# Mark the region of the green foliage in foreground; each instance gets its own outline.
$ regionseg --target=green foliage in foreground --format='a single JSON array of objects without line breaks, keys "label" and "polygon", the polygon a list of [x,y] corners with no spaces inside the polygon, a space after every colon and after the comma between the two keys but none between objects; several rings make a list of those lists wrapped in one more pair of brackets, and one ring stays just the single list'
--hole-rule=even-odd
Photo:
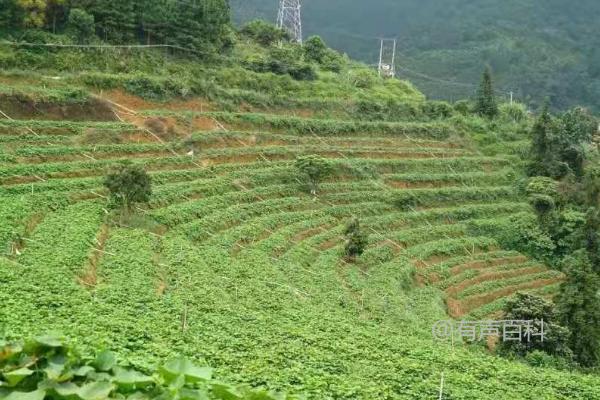
[{"label": "green foliage in foreground", "polygon": [[106,350],[100,352],[93,358],[84,358],[73,349],[65,345],[64,339],[56,335],[37,336],[25,342],[0,340],[0,400],[85,400],[130,399],[189,400],[272,400],[299,399],[299,397],[230,385],[213,379],[213,369],[205,366],[199,366],[182,357],[174,358],[155,371],[149,373],[119,365],[116,355]]}]

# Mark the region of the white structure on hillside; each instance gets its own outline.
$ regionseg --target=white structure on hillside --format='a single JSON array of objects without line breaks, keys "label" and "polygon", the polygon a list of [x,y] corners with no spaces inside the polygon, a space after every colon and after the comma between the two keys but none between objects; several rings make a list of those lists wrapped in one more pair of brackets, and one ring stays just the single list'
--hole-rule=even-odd
[{"label": "white structure on hillside", "polygon": [[300,0],[280,0],[279,12],[278,13],[277,26],[289,32],[294,42],[302,43],[302,32],[301,9],[301,4]]},{"label": "white structure on hillside", "polygon": [[390,78],[395,77],[395,67],[396,47],[397,43],[396,39],[390,39],[380,38],[380,54],[378,68],[379,76]]}]

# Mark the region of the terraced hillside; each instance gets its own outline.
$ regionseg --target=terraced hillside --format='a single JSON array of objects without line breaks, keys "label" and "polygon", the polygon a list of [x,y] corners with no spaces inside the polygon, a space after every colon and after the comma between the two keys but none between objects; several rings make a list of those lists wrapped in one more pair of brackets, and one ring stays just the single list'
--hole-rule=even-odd
[{"label": "terraced hillside", "polygon": [[[515,185],[519,159],[510,153],[486,156],[450,122],[396,122],[325,120],[305,115],[206,111],[199,104],[183,103],[163,106],[112,93],[100,95],[114,113],[109,120],[59,120],[54,113],[35,114],[35,119],[14,119],[6,113],[0,125],[0,242],[6,252],[0,259],[1,298],[4,310],[0,324],[11,336],[55,329],[66,332],[86,348],[106,346],[116,349],[123,358],[143,367],[176,353],[206,360],[224,379],[305,393],[317,398],[430,398],[437,395],[441,373],[445,374],[447,398],[565,398],[600,398],[597,378],[527,367],[448,343],[431,341],[431,326],[440,319],[496,316],[507,297],[519,290],[553,295],[562,276],[517,252],[503,248],[493,237],[481,234],[477,227],[531,211]],[[103,179],[107,172],[124,159],[144,167],[152,177],[154,191],[150,204],[139,208],[131,227],[109,223]],[[333,161],[334,174],[323,184],[315,198],[306,191],[293,163],[298,155],[318,154]],[[356,264],[342,262],[343,230],[351,216],[358,216],[369,235],[369,248]]]}]

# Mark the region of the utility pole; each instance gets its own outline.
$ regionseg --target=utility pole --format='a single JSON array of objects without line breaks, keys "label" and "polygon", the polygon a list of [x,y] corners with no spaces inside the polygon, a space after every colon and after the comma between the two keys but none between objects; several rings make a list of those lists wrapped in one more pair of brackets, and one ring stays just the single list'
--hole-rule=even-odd
[{"label": "utility pole", "polygon": [[301,0],[280,0],[280,4],[279,9],[277,23],[278,27],[287,31],[291,34],[293,41],[302,44],[302,33],[301,10]]},{"label": "utility pole", "polygon": [[380,38],[380,54],[379,59],[378,70],[379,76],[385,77],[387,78],[391,77],[391,78],[395,77],[395,61],[397,41],[396,38],[392,39]]}]

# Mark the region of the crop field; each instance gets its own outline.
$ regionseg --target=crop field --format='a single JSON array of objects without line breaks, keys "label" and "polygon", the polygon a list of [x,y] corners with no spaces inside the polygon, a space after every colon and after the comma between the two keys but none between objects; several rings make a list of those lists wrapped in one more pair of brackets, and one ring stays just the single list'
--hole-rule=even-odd
[{"label": "crop field", "polygon": [[[105,346],[138,368],[147,369],[178,353],[209,364],[221,379],[329,399],[435,399],[443,372],[447,399],[600,399],[600,380],[596,377],[531,367],[493,356],[484,346],[433,340],[431,329],[436,321],[457,318],[489,319],[498,316],[507,298],[521,290],[552,297],[564,276],[472,228],[533,211],[514,183],[520,175],[520,160],[511,152],[486,155],[450,122],[386,122],[321,119],[288,113],[207,111],[196,109],[147,108],[137,111],[132,104],[114,104],[114,120],[58,120],[51,118],[0,120],[0,327],[11,337],[58,330],[75,339],[83,351]],[[152,176],[153,192],[150,202],[138,208],[130,227],[109,223],[104,175],[125,159],[144,168]],[[293,163],[298,156],[315,154],[331,160],[333,172],[320,186],[316,197],[308,193]],[[355,215],[368,235],[368,248],[355,264],[342,260],[344,225]]]}]

